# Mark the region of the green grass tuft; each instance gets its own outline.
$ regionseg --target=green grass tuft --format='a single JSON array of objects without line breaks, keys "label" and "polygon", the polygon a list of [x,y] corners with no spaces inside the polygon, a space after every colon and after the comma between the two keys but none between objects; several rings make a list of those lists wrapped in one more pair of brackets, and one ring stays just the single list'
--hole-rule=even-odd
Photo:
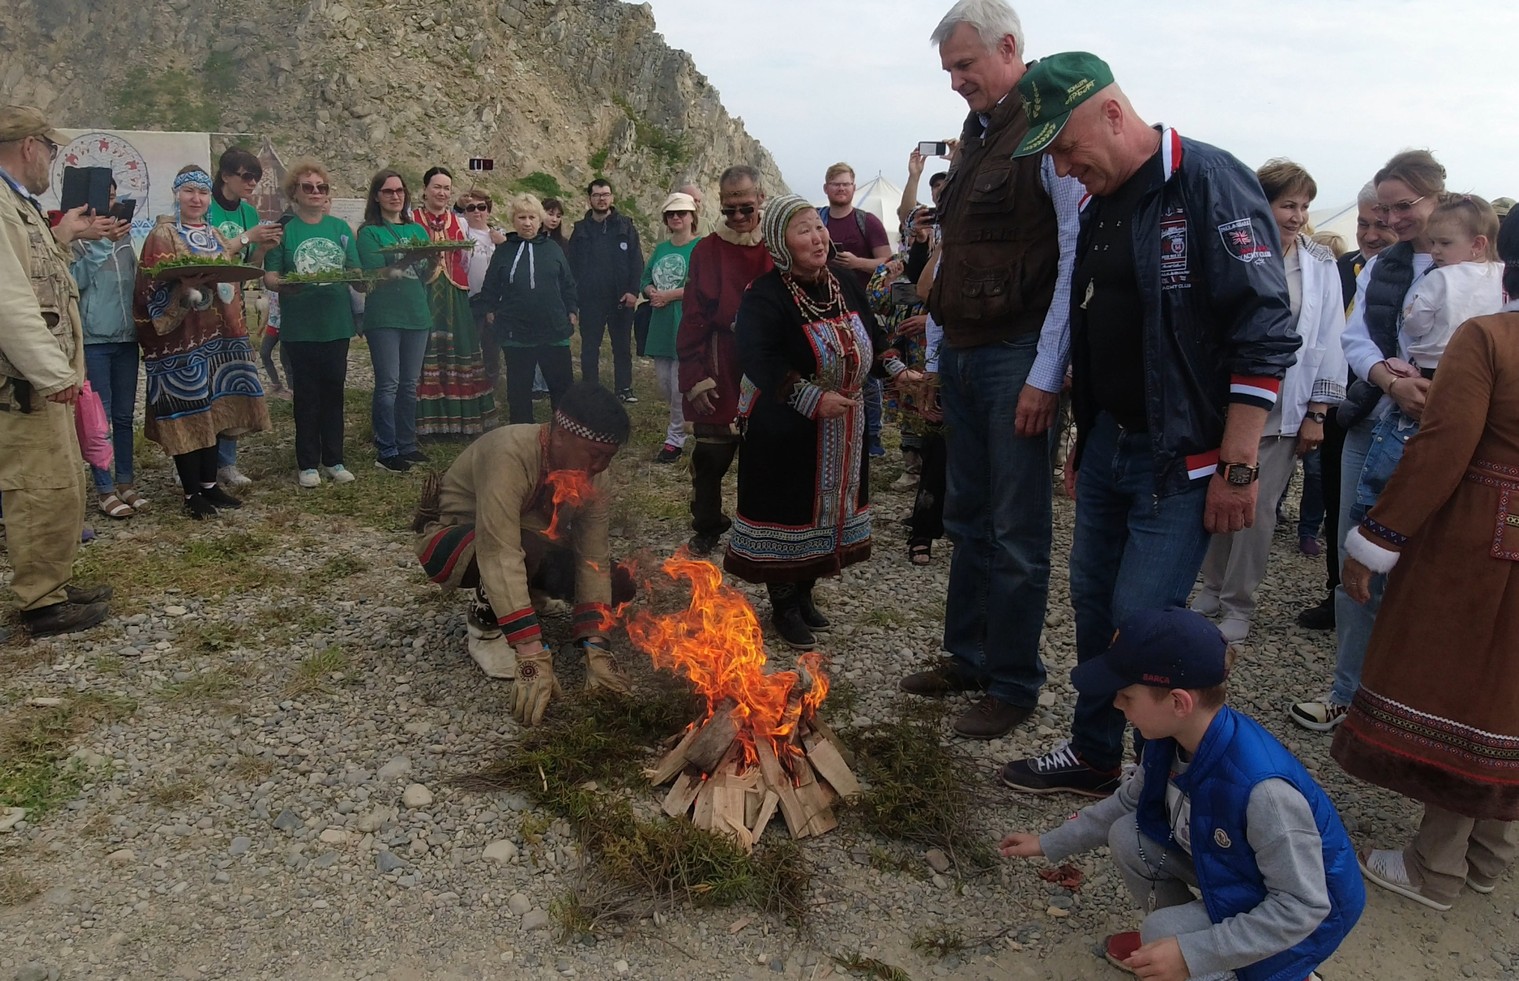
[{"label": "green grass tuft", "polygon": [[80,761],[68,759],[69,747],[81,736],[101,724],[127,717],[136,710],[135,702],[118,696],[85,693],[71,697],[60,705],[47,708],[25,706],[10,712],[0,724],[0,806],[27,808],[30,823],[75,796],[91,774]]},{"label": "green grass tuft", "polygon": [[860,952],[856,951],[843,955],[834,955],[831,960],[842,969],[851,973],[886,981],[911,981],[911,977],[905,970],[875,958],[863,956]]}]

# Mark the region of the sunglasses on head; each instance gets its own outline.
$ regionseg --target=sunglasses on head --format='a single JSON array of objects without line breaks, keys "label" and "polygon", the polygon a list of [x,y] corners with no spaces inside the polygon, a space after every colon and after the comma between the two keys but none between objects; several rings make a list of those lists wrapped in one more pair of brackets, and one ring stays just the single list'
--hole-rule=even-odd
[{"label": "sunglasses on head", "polygon": [[474,212],[489,212],[491,208],[490,204],[481,202],[465,204],[462,210],[467,213]]},{"label": "sunglasses on head", "polygon": [[721,208],[720,213],[725,217],[729,218],[737,216],[742,216],[746,217],[753,214],[757,209],[757,205],[747,204],[746,205],[730,206]]},{"label": "sunglasses on head", "polygon": [[324,195],[329,193],[330,189],[330,185],[326,183],[319,183],[301,182],[298,187],[304,192],[310,194]]}]

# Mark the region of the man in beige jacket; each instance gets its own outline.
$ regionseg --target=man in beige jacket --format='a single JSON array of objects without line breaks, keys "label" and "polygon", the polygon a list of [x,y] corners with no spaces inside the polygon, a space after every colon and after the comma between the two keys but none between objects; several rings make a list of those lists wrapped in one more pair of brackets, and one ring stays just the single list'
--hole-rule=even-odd
[{"label": "man in beige jacket", "polygon": [[100,223],[82,207],[68,212],[52,230],[34,197],[48,189],[52,164],[64,139],[36,108],[10,105],[0,107],[0,239],[0,487],[5,511],[7,548],[13,572],[11,587],[20,600],[22,620],[34,637],[83,630],[107,618],[109,589],[82,590],[68,586],[83,527],[85,492],[83,465],[75,429],[73,406],[84,378],[82,328],[66,245],[76,237],[100,237]]}]

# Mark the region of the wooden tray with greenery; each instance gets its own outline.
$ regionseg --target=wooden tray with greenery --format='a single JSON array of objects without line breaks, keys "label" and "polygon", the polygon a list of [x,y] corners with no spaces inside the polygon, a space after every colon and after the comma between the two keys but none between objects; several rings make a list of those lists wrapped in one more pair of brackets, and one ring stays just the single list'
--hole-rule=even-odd
[{"label": "wooden tray with greenery", "polygon": [[376,277],[373,271],[358,269],[341,269],[307,273],[292,273],[281,276],[281,284],[290,286],[371,283]]},{"label": "wooden tray with greenery", "polygon": [[159,262],[145,270],[146,275],[153,280],[173,281],[191,278],[201,278],[214,283],[229,282],[238,283],[263,277],[264,269],[233,261],[190,256],[180,256]]},{"label": "wooden tray with greenery", "polygon": [[430,241],[426,243],[406,242],[390,246],[383,246],[378,250],[381,254],[394,257],[398,262],[429,258],[457,251],[472,250],[475,244],[473,240],[456,241],[452,240]]}]

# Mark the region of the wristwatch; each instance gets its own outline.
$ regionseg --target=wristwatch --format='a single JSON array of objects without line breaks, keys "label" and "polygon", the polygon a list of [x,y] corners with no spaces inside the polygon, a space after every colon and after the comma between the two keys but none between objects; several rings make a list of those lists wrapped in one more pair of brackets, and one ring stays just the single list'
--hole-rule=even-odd
[{"label": "wristwatch", "polygon": [[1310,411],[1305,413],[1305,419],[1321,424],[1327,423],[1327,413],[1320,411]]},{"label": "wristwatch", "polygon": [[1224,478],[1230,484],[1236,486],[1247,486],[1257,480],[1259,475],[1259,467],[1241,463],[1232,463],[1220,461],[1217,467],[1217,473]]},{"label": "wristwatch", "polygon": [[250,240],[247,234],[245,233],[240,236],[239,241],[240,244],[245,247],[250,244]]}]

